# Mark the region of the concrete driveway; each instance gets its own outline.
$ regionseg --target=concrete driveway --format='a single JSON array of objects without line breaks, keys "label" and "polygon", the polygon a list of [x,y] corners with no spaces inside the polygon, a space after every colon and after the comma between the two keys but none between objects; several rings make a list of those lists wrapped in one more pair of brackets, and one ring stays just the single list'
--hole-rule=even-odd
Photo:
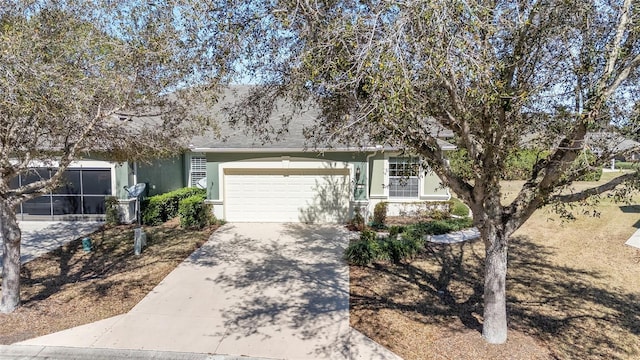
[{"label": "concrete driveway", "polygon": [[350,235],[340,227],[287,224],[244,223],[240,224],[227,224],[214,233],[210,240],[170,274],[130,312],[121,316],[19,343],[25,345],[58,346],[119,349],[136,349],[203,353],[281,359],[399,359],[395,355],[349,327],[349,292],[348,268],[341,257]]},{"label": "concrete driveway", "polygon": [[[45,254],[69,242],[89,234],[97,230],[104,225],[104,222],[66,221],[19,221],[19,226],[21,230],[21,263],[25,263]],[[0,246],[0,269],[2,265],[2,249]]]}]

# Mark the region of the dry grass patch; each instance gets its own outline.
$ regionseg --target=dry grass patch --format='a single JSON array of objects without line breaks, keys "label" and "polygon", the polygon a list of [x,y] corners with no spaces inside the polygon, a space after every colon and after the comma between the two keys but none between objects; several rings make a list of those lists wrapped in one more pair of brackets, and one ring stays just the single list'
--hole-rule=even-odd
[{"label": "dry grass patch", "polygon": [[139,257],[133,254],[133,225],[127,225],[105,228],[92,234],[93,252],[84,253],[80,238],[44,256],[23,265],[21,273],[21,307],[11,314],[0,314],[0,344],[7,344],[74,327],[128,312],[136,304],[185,258],[204,243],[216,227],[212,227],[199,231],[181,229],[176,219],[159,226],[145,228],[148,238],[147,246]]},{"label": "dry grass patch", "polygon": [[[605,198],[598,205],[599,217],[583,216],[572,222],[564,222],[546,209],[539,210],[511,239],[507,285],[509,324],[509,339],[505,345],[488,345],[481,339],[484,244],[480,240],[451,245],[429,245],[425,252],[412,261],[398,265],[378,263],[371,267],[351,267],[351,322],[354,327],[407,359],[636,359],[640,357],[640,251],[623,244],[640,224],[640,206],[617,204]],[[588,212],[586,208],[576,208],[577,213]],[[517,188],[518,183],[507,183],[507,187]]]}]

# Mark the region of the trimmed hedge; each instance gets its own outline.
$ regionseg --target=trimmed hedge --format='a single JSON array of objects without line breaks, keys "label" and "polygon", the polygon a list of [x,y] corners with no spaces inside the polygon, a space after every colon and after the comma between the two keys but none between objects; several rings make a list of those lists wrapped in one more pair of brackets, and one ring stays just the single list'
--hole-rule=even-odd
[{"label": "trimmed hedge", "polygon": [[157,225],[167,221],[177,216],[178,216],[179,204],[181,200],[194,196],[199,196],[203,201],[206,197],[206,190],[197,188],[183,188],[166,193],[157,195],[147,198],[142,201],[142,223],[146,225]]},{"label": "trimmed hedge", "polygon": [[615,169],[618,170],[627,170],[636,169],[640,167],[640,163],[636,162],[630,162],[616,161],[615,164]]},{"label": "trimmed hedge", "polygon": [[178,213],[180,217],[180,223],[183,228],[190,228],[201,229],[213,222],[213,216],[211,210],[211,205],[205,204],[204,199],[201,195],[194,195],[181,200],[179,203]]},{"label": "trimmed hedge", "polygon": [[585,174],[577,179],[576,181],[598,181],[600,180],[603,173],[603,172],[602,168],[598,168],[600,169],[593,170]]},{"label": "trimmed hedge", "polygon": [[[500,177],[504,180],[525,180],[530,176],[531,170],[538,159],[546,157],[548,152],[530,149],[520,149],[509,155],[506,160],[506,167]],[[459,149],[449,154],[449,159],[452,170],[455,174],[466,179],[472,179],[475,173],[471,167],[471,161],[468,156],[467,152],[463,149]]]}]

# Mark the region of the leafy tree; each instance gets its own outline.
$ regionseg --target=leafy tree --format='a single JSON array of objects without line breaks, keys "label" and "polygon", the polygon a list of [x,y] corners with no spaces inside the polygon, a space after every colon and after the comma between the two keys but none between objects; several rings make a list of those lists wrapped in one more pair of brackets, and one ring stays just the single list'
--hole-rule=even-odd
[{"label": "leafy tree", "polygon": [[[638,97],[640,54],[640,7],[632,0],[571,0],[563,1],[529,0],[486,1],[474,0],[394,1],[343,0],[307,2],[286,0],[254,2],[229,21],[246,26],[247,43],[261,48],[260,58],[245,58],[246,69],[256,69],[255,81],[262,85],[250,95],[251,102],[263,104],[258,108],[244,107],[232,118],[262,133],[269,115],[277,109],[277,99],[284,96],[301,108],[311,102],[322,108],[317,124],[305,131],[313,145],[327,148],[338,142],[355,146],[377,144],[394,146],[421,156],[430,168],[469,206],[486,245],[483,336],[489,343],[503,343],[507,339],[506,286],[508,237],[539,208],[547,204],[579,201],[618,187],[637,176],[629,173],[598,187],[576,193],[562,192],[575,180],[616,155],[615,136],[588,136],[607,128],[611,119],[629,116]],[[550,152],[535,161],[517,197],[509,204],[501,204],[501,181],[514,148],[535,134],[537,144]],[[445,164],[443,151],[433,133],[436,123],[455,132],[457,146],[465,151],[471,170],[456,174]],[[596,156],[587,156],[589,148]]]},{"label": "leafy tree", "polygon": [[631,139],[635,141],[640,141],[640,104],[635,104],[633,108],[633,112],[631,116],[627,118],[623,119],[617,124],[620,129],[622,134]]},{"label": "leafy tree", "polygon": [[[11,312],[20,304],[20,248],[21,234],[16,219],[15,209],[20,203],[49,192],[58,186],[64,171],[72,162],[90,152],[101,154],[115,160],[132,160],[163,156],[184,148],[181,139],[197,130],[213,125],[211,120],[191,115],[190,109],[202,91],[214,88],[226,75],[231,58],[228,50],[233,46],[223,30],[215,27],[225,16],[225,11],[214,2],[185,1],[178,5],[168,1],[141,2],[95,1],[16,1],[4,0],[0,9],[0,232],[3,242],[2,298],[0,312]],[[18,175],[34,175],[33,166],[56,168],[55,175],[12,189],[9,183]]]}]

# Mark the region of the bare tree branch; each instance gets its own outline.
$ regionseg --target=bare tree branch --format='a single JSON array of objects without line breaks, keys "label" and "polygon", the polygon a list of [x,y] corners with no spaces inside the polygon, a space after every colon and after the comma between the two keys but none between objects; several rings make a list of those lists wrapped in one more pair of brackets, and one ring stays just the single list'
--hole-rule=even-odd
[{"label": "bare tree branch", "polygon": [[619,176],[608,182],[599,186],[578,192],[579,193],[556,195],[550,198],[550,202],[576,202],[585,200],[593,196],[601,194],[614,189],[621,185],[630,180],[638,177],[638,173],[632,172],[634,173],[629,173]]}]

